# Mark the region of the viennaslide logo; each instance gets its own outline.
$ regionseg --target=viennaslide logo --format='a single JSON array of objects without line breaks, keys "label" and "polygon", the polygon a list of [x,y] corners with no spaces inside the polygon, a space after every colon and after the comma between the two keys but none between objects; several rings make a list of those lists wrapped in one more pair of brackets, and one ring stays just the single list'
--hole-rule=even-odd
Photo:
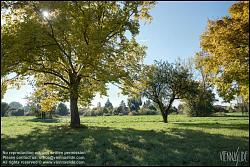
[{"label": "viennaslide logo", "polygon": [[220,157],[220,160],[224,162],[234,162],[236,167],[239,163],[246,162],[244,163],[249,162],[249,155],[248,151],[246,151],[240,150],[240,147],[238,147],[237,150],[231,151],[222,151],[219,153]]}]

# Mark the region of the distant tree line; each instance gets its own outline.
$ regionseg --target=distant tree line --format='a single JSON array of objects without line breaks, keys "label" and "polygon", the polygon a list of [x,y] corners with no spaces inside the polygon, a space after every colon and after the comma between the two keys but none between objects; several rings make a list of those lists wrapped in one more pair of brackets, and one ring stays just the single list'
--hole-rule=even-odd
[{"label": "distant tree line", "polygon": [[8,116],[35,116],[41,118],[52,118],[52,114],[54,116],[65,116],[69,114],[69,110],[65,104],[63,103],[59,103],[58,105],[54,106],[54,108],[52,111],[48,112],[42,112],[39,107],[40,107],[39,104],[31,103],[29,103],[25,106],[24,106],[18,102],[13,102],[9,103],[9,104],[5,102],[1,102],[1,117]]},{"label": "distant tree line", "polygon": [[[118,107],[113,107],[113,106],[109,99],[106,102],[103,107],[99,101],[96,107],[91,108],[87,107],[83,107],[79,109],[79,114],[82,116],[103,116],[120,115],[118,116],[127,115],[156,115],[160,114],[159,108],[152,101],[148,100],[142,102],[140,98],[128,98],[127,106],[123,99]],[[58,105],[54,106],[54,110],[50,112],[42,112],[39,108],[39,104],[29,103],[25,106],[24,106],[18,102],[10,102],[12,103],[1,102],[1,117],[16,116],[35,116],[39,118],[52,118],[52,116],[69,116],[69,109],[64,103],[60,102]],[[208,99],[206,101],[193,103],[190,103],[186,100],[182,101],[182,102],[178,107],[172,106],[169,111],[169,114],[185,114],[191,116],[206,116],[210,115],[214,113],[242,112],[248,112],[249,108],[248,104],[238,103],[234,107],[230,106],[212,105],[210,102],[207,107],[204,105]],[[208,111],[208,113],[205,112]]]},{"label": "distant tree line", "polygon": [[137,98],[133,97],[128,99],[128,101],[127,106],[123,99],[118,107],[113,107],[113,106],[109,99],[106,102],[103,107],[102,107],[100,102],[97,103],[97,106],[91,109],[87,108],[81,108],[79,109],[80,115],[87,116],[103,116],[120,115],[118,116],[127,115],[154,115],[159,114],[159,113],[153,103],[149,100],[146,100],[143,104],[140,98]]}]

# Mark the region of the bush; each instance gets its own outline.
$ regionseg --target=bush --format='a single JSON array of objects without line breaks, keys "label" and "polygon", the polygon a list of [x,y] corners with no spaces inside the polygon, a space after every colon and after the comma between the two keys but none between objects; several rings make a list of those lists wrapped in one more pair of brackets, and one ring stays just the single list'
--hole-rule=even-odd
[{"label": "bush", "polygon": [[140,114],[136,111],[132,111],[132,114],[134,115],[138,115]]},{"label": "bush", "polygon": [[177,110],[178,114],[184,114],[185,113],[184,109],[185,105],[181,104],[180,103]]},{"label": "bush", "polygon": [[128,114],[128,116],[133,116],[133,113],[130,111]]},{"label": "bush", "polygon": [[201,103],[198,102],[197,104],[186,104],[184,108],[185,113],[189,116],[194,116],[199,117],[212,115],[210,114],[214,113],[213,105],[211,104],[206,104],[208,105]]},{"label": "bush", "polygon": [[103,116],[111,116],[111,114],[109,113],[104,113]]},{"label": "bush", "polygon": [[185,104],[184,109],[186,114],[190,116],[197,116],[195,117],[203,116],[207,116],[211,115],[214,111],[213,106],[213,102],[215,101],[215,97],[214,93],[210,90],[205,90],[201,88],[197,88],[197,90],[196,94],[191,96],[188,98],[184,99]]},{"label": "bush", "polygon": [[177,108],[173,106],[173,107],[170,108],[169,113],[170,114],[178,114],[178,112]]},{"label": "bush", "polygon": [[234,111],[235,112],[243,112],[241,113],[245,112],[249,112],[249,103],[246,103],[242,104],[244,103],[240,103],[236,105]]},{"label": "bush", "polygon": [[1,103],[1,117],[8,115],[7,114],[7,110],[8,112],[9,107],[8,103],[2,102]]},{"label": "bush", "polygon": [[9,111],[8,115],[11,116],[24,116],[24,110],[22,109],[13,109],[9,110]]},{"label": "bush", "polygon": [[139,113],[137,114],[142,115],[157,115],[158,114],[157,110],[152,110],[148,108],[144,108],[142,107],[139,111]]},{"label": "bush", "polygon": [[224,108],[225,107],[219,105],[215,105],[214,107],[213,105],[213,112],[216,113],[227,113],[228,111],[228,110]]}]

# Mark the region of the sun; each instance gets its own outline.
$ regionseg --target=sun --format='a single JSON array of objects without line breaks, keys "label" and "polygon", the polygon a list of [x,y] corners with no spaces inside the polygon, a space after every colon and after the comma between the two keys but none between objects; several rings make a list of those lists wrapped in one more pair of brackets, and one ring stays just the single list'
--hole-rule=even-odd
[{"label": "sun", "polygon": [[42,13],[44,17],[48,18],[49,16],[49,12],[47,11],[43,11]]}]

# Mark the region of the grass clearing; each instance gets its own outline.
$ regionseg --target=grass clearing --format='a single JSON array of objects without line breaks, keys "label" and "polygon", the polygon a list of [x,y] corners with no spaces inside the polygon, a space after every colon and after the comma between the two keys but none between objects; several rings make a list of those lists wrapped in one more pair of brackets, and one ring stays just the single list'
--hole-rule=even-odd
[{"label": "grass clearing", "polygon": [[[234,114],[217,117],[188,117],[184,115],[170,115],[168,124],[163,123],[161,115],[149,116],[111,116],[89,117],[81,117],[81,123],[88,128],[71,129],[66,126],[70,122],[70,117],[62,117],[51,120],[46,120],[42,121],[33,117],[1,117],[1,146],[3,151],[40,151],[44,150],[57,151],[82,151],[86,152],[85,159],[86,165],[235,165],[235,162],[224,162],[220,161],[220,151],[236,151],[239,146],[239,151],[248,151],[249,141],[249,116],[242,116],[239,112]],[[248,165],[248,162],[239,162],[238,165]]]}]

